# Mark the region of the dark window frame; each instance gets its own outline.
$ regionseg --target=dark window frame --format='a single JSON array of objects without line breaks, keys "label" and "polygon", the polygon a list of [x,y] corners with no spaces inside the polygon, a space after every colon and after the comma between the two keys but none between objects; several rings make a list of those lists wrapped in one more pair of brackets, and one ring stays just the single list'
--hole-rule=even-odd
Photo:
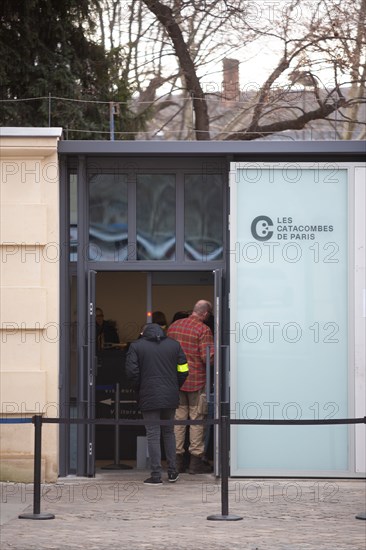
[{"label": "dark window frame", "polygon": [[[162,269],[197,270],[217,269],[225,266],[227,235],[228,174],[225,163],[219,164],[210,173],[204,172],[205,163],[194,159],[183,164],[181,158],[178,166],[174,166],[174,159],[168,159],[167,167],[164,162],[164,170],[157,166],[162,164],[158,160],[144,159],[137,164],[126,162],[119,167],[115,159],[100,159],[98,164],[91,158],[86,158],[84,189],[84,201],[86,201],[86,209],[89,214],[89,178],[95,174],[127,174],[128,190],[128,240],[126,257],[122,259],[108,260],[95,260],[86,258],[89,269],[116,270],[145,269],[161,271]],[[175,259],[169,260],[137,259],[137,249],[136,245],[137,231],[137,175],[164,175],[175,174],[176,196]],[[216,260],[186,258],[185,249],[185,175],[203,175],[208,178],[212,175],[218,175],[222,177],[222,194],[223,202],[221,206],[222,220],[222,242],[223,252],[220,258]],[[89,248],[89,215],[82,222],[87,233],[87,243],[83,246]],[[71,164],[68,168],[68,175],[75,172],[75,167]],[[78,218],[78,236],[81,228],[79,216]]]}]

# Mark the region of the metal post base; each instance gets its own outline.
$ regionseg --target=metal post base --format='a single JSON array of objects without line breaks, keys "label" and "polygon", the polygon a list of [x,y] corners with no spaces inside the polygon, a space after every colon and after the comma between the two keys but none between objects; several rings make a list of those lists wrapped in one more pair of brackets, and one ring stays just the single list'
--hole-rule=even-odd
[{"label": "metal post base", "polygon": [[241,520],[244,518],[242,517],[231,514],[225,515],[216,514],[218,515],[211,515],[207,517],[207,520],[222,521],[236,521]]},{"label": "metal post base", "polygon": [[366,520],[366,513],[361,513],[355,516],[357,518],[355,519]]},{"label": "metal post base", "polygon": [[41,520],[54,519],[55,517],[55,515],[50,513],[25,513],[18,516],[19,519],[26,519]]}]

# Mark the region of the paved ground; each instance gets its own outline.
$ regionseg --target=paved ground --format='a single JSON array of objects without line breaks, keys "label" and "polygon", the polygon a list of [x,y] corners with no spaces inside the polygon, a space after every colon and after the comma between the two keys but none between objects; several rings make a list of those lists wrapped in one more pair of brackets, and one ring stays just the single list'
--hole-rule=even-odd
[{"label": "paved ground", "polygon": [[165,483],[158,487],[147,487],[142,482],[148,473],[135,470],[117,472],[105,472],[92,479],[67,477],[60,479],[56,485],[42,485],[41,512],[55,513],[55,519],[40,521],[18,518],[19,513],[33,511],[32,485],[1,483],[1,550],[110,550],[114,549],[205,550],[229,549],[234,550],[366,550],[366,521],[354,517],[366,511],[365,480],[327,480],[229,479],[229,513],[244,518],[238,521],[209,521],[206,516],[217,514],[220,518],[222,512],[220,482],[212,475],[196,475],[182,474],[176,484]]}]

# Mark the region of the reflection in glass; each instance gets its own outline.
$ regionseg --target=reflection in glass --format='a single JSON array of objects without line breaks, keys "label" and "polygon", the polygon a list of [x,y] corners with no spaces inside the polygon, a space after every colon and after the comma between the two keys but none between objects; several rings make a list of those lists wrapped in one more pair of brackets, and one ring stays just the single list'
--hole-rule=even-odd
[{"label": "reflection in glass", "polygon": [[184,231],[184,238],[185,260],[211,261],[222,259],[223,253],[223,181],[222,176],[218,174],[206,175],[204,177],[200,174],[194,174],[190,175],[185,175],[184,192],[184,216],[185,220]]},{"label": "reflection in glass", "polygon": [[108,261],[125,260],[127,255],[128,228],[127,221],[127,193],[128,189],[127,178],[125,174],[95,174],[90,177],[89,182],[89,259],[93,261]]},{"label": "reflection in glass", "polygon": [[138,176],[136,194],[137,249],[137,259],[142,260],[175,260],[175,247],[176,239],[175,235],[176,221],[176,198],[175,175],[169,174],[162,175],[156,174],[143,174]]}]

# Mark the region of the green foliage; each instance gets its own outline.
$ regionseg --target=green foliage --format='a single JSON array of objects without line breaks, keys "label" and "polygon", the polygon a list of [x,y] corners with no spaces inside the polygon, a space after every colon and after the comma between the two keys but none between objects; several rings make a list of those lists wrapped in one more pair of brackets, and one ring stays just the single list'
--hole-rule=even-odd
[{"label": "green foliage", "polygon": [[[127,130],[124,124],[128,123],[129,131],[133,132],[141,128],[142,121],[135,118],[126,105],[132,95],[118,68],[123,67],[122,51],[106,52],[103,45],[92,38],[95,27],[93,19],[92,2],[88,0],[3,0],[0,4],[0,100],[0,124],[4,126],[61,126],[67,131],[69,139],[109,139],[109,101],[121,102],[116,122],[118,129]],[[40,98],[25,102],[25,98]],[[133,134],[126,137],[133,140]]]}]

